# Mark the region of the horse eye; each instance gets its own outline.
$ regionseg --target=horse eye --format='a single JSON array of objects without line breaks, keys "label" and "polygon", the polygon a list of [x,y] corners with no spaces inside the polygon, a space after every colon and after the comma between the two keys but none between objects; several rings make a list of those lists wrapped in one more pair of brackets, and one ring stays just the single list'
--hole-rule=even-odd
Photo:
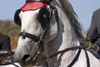
[{"label": "horse eye", "polygon": [[44,13],[43,18],[46,18],[46,15]]},{"label": "horse eye", "polygon": [[28,43],[30,44],[32,41],[32,40]]}]

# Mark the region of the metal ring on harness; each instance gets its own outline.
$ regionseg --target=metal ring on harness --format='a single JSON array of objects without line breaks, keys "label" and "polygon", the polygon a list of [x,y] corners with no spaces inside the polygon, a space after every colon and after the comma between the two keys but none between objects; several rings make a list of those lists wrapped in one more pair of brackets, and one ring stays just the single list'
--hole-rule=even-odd
[{"label": "metal ring on harness", "polygon": [[[96,52],[99,50],[99,46],[98,45],[94,45],[93,47],[94,49],[91,50],[91,51]],[[98,49],[94,50],[95,49],[96,48],[95,47]]]},{"label": "metal ring on harness", "polygon": [[91,43],[90,42],[85,44],[88,45],[89,43],[89,46],[85,49],[90,49],[91,47]]}]

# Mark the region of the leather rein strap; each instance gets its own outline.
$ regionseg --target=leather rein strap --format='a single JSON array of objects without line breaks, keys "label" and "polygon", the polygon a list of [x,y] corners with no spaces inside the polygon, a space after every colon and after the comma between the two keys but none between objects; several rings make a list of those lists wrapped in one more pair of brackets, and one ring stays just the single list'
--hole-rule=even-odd
[{"label": "leather rein strap", "polygon": [[59,51],[48,56],[42,56],[42,60],[45,60],[53,57],[57,55],[65,52],[70,50],[79,49],[84,49],[88,47],[86,46],[77,46],[73,47],[67,48],[61,51]]},{"label": "leather rein strap", "polygon": [[68,66],[68,67],[72,67],[75,63],[77,60],[77,59],[79,56],[81,52],[81,49],[84,49],[86,57],[87,63],[87,67],[90,67],[89,57],[85,49],[85,48],[89,48],[86,46],[74,46],[76,47],[67,48],[61,51],[59,51],[48,56],[42,56],[42,60],[45,60],[53,57],[59,54],[66,52],[70,50],[79,49],[77,54],[73,60]]}]

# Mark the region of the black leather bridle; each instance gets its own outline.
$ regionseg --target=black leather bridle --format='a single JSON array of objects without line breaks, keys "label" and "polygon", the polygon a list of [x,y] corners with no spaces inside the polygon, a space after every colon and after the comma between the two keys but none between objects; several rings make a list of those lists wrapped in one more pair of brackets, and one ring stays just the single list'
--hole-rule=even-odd
[{"label": "black leather bridle", "polygon": [[[31,39],[35,42],[38,42],[38,47],[39,49],[42,45],[43,48],[43,44],[44,38],[45,37],[47,30],[48,32],[49,27],[49,23],[52,16],[52,12],[54,11],[55,13],[55,17],[57,22],[58,22],[58,18],[57,14],[58,16],[57,12],[58,13],[55,7],[51,6],[50,3],[52,3],[50,2],[54,0],[52,0],[26,0],[26,3],[31,2],[42,2],[46,4],[50,5],[50,9],[51,10],[49,16],[49,18],[45,27],[43,30],[43,32],[40,36],[36,36],[32,34],[25,32],[26,31],[20,32],[19,36],[22,36],[25,40],[26,37]],[[42,47],[42,52],[44,50]]]}]

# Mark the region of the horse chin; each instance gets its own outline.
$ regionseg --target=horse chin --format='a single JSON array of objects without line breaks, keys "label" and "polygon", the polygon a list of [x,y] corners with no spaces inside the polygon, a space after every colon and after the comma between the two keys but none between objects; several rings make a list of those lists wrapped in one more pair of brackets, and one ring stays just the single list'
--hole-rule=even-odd
[{"label": "horse chin", "polygon": [[37,60],[37,58],[33,60],[32,57],[31,59],[26,61],[24,60],[20,61],[19,64],[23,67],[31,67],[36,64]]},{"label": "horse chin", "polygon": [[32,67],[34,65],[30,64],[21,64],[20,63],[21,67]]},{"label": "horse chin", "polygon": [[31,67],[35,64],[33,60],[29,60],[31,61],[22,61],[18,63],[22,66],[20,67]]}]

